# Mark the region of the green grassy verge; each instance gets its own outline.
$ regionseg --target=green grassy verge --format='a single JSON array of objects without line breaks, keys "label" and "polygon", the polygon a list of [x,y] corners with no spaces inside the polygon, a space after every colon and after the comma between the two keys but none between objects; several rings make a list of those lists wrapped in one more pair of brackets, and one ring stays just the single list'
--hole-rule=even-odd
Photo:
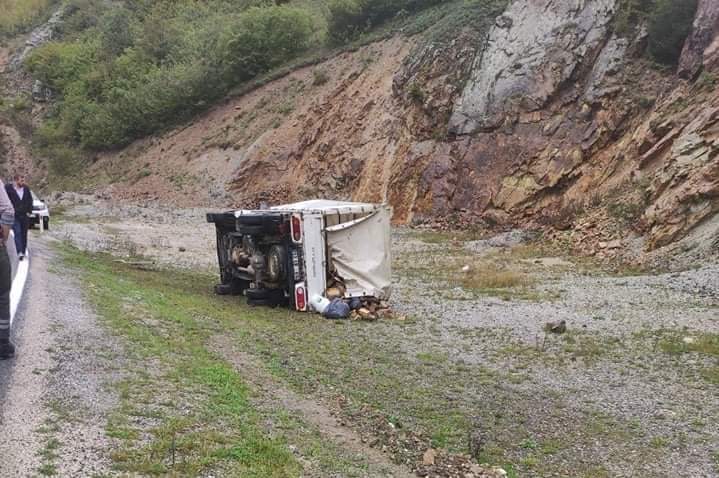
[{"label": "green grassy verge", "polygon": [[124,380],[115,385],[121,402],[109,419],[106,432],[119,444],[111,456],[114,468],[119,472],[144,475],[197,476],[208,470],[224,476],[260,477],[288,477],[301,475],[302,467],[290,450],[291,443],[325,475],[360,476],[364,466],[361,459],[347,458],[300,420],[280,410],[261,411],[251,405],[253,393],[229,364],[211,354],[204,344],[209,337],[222,332],[218,323],[208,317],[216,312],[204,295],[197,293],[210,278],[197,278],[169,273],[149,273],[118,266],[105,256],[89,256],[70,248],[62,248],[65,264],[81,271],[91,300],[108,327],[126,340],[131,365]]},{"label": "green grassy verge", "polygon": [[[546,394],[521,392],[522,370],[498,371],[463,361],[456,353],[443,349],[431,338],[435,328],[432,317],[373,323],[352,322],[334,323],[314,315],[245,306],[239,297],[216,297],[210,292],[214,277],[179,271],[143,271],[112,262],[111,257],[85,254],[69,248],[62,250],[67,264],[82,271],[91,298],[113,331],[127,338],[139,367],[119,387],[122,403],[112,418],[107,431],[122,444],[112,458],[120,471],[149,474],[177,473],[194,475],[204,469],[221,470],[224,476],[294,476],[301,470],[288,450],[290,443],[298,445],[302,454],[318,461],[322,470],[344,469],[343,476],[361,475],[361,464],[341,457],[316,435],[302,435],[303,424],[279,410],[268,415],[251,407],[253,392],[224,360],[214,354],[208,344],[218,335],[230,339],[239,349],[261,361],[276,378],[302,394],[343,399],[342,413],[355,429],[375,435],[378,415],[402,433],[423,437],[432,445],[461,453],[468,452],[468,437],[478,425],[487,436],[480,460],[505,467],[512,474],[561,472],[577,447],[603,446],[618,452],[626,445],[637,446],[638,434],[605,415],[566,406],[562,398],[548,390]],[[596,476],[605,463],[585,458],[573,469],[574,476]],[[416,347],[407,349],[407,336],[417,336]],[[274,422],[269,433],[262,433],[260,423]],[[652,458],[652,450],[645,451],[640,461]],[[576,425],[547,427],[550,422]],[[542,404],[543,414],[536,415],[537,404]]]}]

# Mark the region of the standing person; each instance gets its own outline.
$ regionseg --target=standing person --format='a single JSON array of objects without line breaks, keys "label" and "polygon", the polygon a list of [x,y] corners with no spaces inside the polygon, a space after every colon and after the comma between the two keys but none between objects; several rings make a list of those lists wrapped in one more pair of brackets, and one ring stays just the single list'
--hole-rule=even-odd
[{"label": "standing person", "polygon": [[5,185],[7,194],[14,208],[15,220],[13,227],[14,237],[18,258],[21,262],[25,258],[27,250],[27,240],[29,224],[29,216],[32,212],[33,201],[31,192],[25,181],[25,176],[17,174],[14,177],[14,183]]},{"label": "standing person", "polygon": [[0,179],[0,290],[0,360],[11,358],[15,355],[15,346],[10,340],[10,291],[12,283],[12,279],[11,266],[6,245],[9,237],[10,229],[14,223],[14,209],[11,201],[8,196],[4,183]]}]

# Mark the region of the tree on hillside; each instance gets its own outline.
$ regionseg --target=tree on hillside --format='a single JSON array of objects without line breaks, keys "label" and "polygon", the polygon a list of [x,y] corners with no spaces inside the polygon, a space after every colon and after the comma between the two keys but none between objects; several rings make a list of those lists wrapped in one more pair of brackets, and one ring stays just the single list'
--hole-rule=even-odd
[{"label": "tree on hillside", "polygon": [[649,52],[655,60],[663,64],[674,65],[678,63],[684,43],[691,30],[697,7],[697,0],[657,0],[650,18],[648,31],[649,37]]}]

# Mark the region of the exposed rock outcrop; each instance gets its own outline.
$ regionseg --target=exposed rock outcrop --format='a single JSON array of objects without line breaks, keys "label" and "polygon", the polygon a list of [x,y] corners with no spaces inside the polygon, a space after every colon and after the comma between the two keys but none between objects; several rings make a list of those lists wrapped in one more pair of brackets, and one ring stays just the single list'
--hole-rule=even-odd
[{"label": "exposed rock outcrop", "polygon": [[679,68],[679,75],[686,78],[693,78],[702,68],[713,69],[719,67],[719,3],[715,0],[700,0],[692,31],[685,44],[680,61]]},{"label": "exposed rock outcrop", "polygon": [[25,46],[10,58],[8,66],[11,71],[17,71],[28,56],[34,49],[52,40],[55,31],[57,27],[62,21],[64,12],[64,8],[58,8],[50,17],[48,21],[39,26],[32,31],[25,42]]},{"label": "exposed rock outcrop", "polygon": [[[214,109],[199,121],[158,138],[140,141],[124,152],[103,155],[89,171],[100,184],[112,178],[115,196],[136,199],[174,199],[178,204],[256,206],[258,201],[280,202],[319,196],[366,201],[390,201],[398,223],[456,220],[472,223],[570,228],[606,244],[631,235],[646,237],[647,248],[660,247],[680,238],[719,212],[719,174],[717,158],[719,91],[711,82],[687,82],[636,57],[643,42],[615,35],[612,26],[616,0],[515,0],[501,16],[486,10],[485,22],[457,31],[449,41],[436,42],[398,36],[338,56],[318,66],[306,67]],[[712,68],[716,47],[716,2],[702,1],[682,62],[683,68]],[[316,85],[312,76],[320,68],[329,81]]]},{"label": "exposed rock outcrop", "polygon": [[496,128],[510,116],[523,112],[539,111],[555,95],[562,85],[573,77],[581,66],[591,61],[606,41],[608,27],[613,15],[616,0],[570,1],[542,0],[520,0],[512,3],[504,15],[500,16],[490,34],[488,43],[475,65],[474,72],[454,110],[449,129],[459,134],[468,134],[479,130]]},{"label": "exposed rock outcrop", "polygon": [[657,199],[647,211],[646,216],[650,230],[650,247],[654,248],[666,245],[675,240],[691,229],[719,211],[719,122],[719,98],[715,98],[714,104],[699,113],[695,119],[689,123],[673,141],[662,167],[656,174],[654,183]]}]

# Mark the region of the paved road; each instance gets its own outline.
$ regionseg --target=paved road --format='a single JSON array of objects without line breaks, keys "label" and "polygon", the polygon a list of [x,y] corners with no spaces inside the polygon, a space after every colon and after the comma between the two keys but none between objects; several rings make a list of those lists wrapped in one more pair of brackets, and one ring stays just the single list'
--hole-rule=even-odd
[{"label": "paved road", "polygon": [[[64,270],[53,251],[51,237],[35,237],[32,241],[30,268],[24,294],[16,313],[12,331],[18,351],[15,359],[0,362],[0,477],[36,477],[41,466],[51,464],[56,466],[58,476],[93,476],[107,472],[109,468],[107,450],[109,446],[104,431],[108,410],[115,405],[115,397],[103,388],[115,378],[108,361],[98,358],[103,350],[112,353],[113,341],[105,333],[85,301],[83,292],[75,277],[75,271]],[[62,444],[54,461],[43,458],[38,454],[52,437]]]},{"label": "paved road", "polygon": [[[29,276],[24,294],[16,312],[12,333],[19,351],[15,359],[0,362],[0,427],[2,431],[0,438],[0,476],[25,476],[35,470],[39,464],[36,453],[40,448],[40,439],[35,432],[43,423],[46,418],[42,397],[45,386],[45,378],[41,372],[51,367],[50,348],[50,334],[46,307],[47,302],[46,274],[48,259],[48,246],[39,243],[33,245]],[[14,247],[9,247],[15,264],[14,273],[18,270]]]}]

